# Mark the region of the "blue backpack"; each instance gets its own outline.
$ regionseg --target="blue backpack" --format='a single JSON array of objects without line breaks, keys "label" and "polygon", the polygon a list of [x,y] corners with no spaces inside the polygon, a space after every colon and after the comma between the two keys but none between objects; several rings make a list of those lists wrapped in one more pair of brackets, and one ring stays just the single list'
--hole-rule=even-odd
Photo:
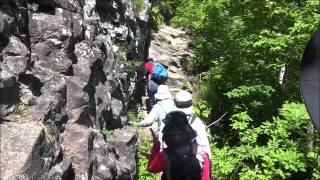
[{"label": "blue backpack", "polygon": [[160,63],[156,61],[154,61],[152,62],[153,66],[153,72],[151,76],[151,79],[156,80],[164,79],[168,78],[168,73],[164,66]]}]

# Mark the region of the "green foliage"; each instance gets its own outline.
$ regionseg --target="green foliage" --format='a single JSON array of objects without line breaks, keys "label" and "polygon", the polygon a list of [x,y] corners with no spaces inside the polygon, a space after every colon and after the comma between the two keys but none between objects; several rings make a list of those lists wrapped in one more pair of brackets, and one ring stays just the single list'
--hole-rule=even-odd
[{"label": "green foliage", "polygon": [[154,6],[151,8],[151,12],[152,24],[153,28],[157,29],[159,25],[163,24],[164,22],[164,18],[160,11],[160,10],[159,6]]},{"label": "green foliage", "polygon": [[183,26],[191,30],[199,28],[203,26],[205,24],[203,23],[202,23],[205,18],[204,8],[208,5],[209,7],[209,4],[205,4],[208,2],[193,0],[187,0],[186,2],[185,0],[183,4],[182,2],[178,8],[177,6],[177,13],[176,11],[177,16],[173,17],[172,21],[170,22],[175,26]]},{"label": "green foliage", "polygon": [[163,3],[164,1],[164,6],[170,11],[172,15],[176,15],[176,11],[179,6],[181,6],[181,4],[185,1],[181,0],[164,0]]},{"label": "green foliage", "polygon": [[188,90],[189,89],[188,82],[187,80],[183,79],[181,83],[181,89],[186,90]]},{"label": "green foliage", "polygon": [[57,138],[59,135],[59,130],[55,124],[54,121],[50,120],[46,120],[48,121],[43,122],[43,124],[46,130],[47,134],[51,136],[52,137]]},{"label": "green foliage", "polygon": [[157,174],[153,173],[149,173],[147,170],[147,167],[149,156],[151,152],[152,144],[152,140],[150,135],[146,135],[146,134],[140,138],[141,141],[139,142],[137,166],[138,170],[137,168],[138,179],[149,180],[156,180],[158,179]]},{"label": "green foliage", "polygon": [[112,130],[107,129],[103,129],[100,131],[103,136],[106,137],[110,136],[114,136],[114,131]]},{"label": "green foliage", "polygon": [[10,114],[17,115],[23,115],[27,109],[26,110],[26,106],[22,104],[19,104],[15,106],[13,110]]},{"label": "green foliage", "polygon": [[308,165],[307,160],[304,154],[307,144],[305,144],[306,137],[306,128],[309,122],[308,116],[303,104],[287,103],[280,110],[280,116],[264,122],[264,123],[257,127],[250,127],[250,122],[254,121],[245,111],[232,116],[231,121],[232,121],[231,125],[240,138],[239,143],[233,147],[229,146],[226,146],[219,148],[216,142],[212,146],[213,157],[212,162],[213,162],[212,171],[214,176],[218,179],[272,179],[288,179],[298,173],[303,173],[307,171]]},{"label": "green foliage", "polygon": [[[194,57],[190,59],[186,67],[189,73],[200,75],[198,94],[198,101],[195,110],[198,115],[207,116],[215,119],[228,111],[228,117],[224,118],[218,126],[211,128],[213,139],[213,173],[216,179],[309,179],[319,177],[319,148],[310,145],[319,141],[319,136],[314,135],[318,133],[306,130],[310,122],[303,105],[288,102],[301,102],[298,79],[300,60],[306,44],[320,22],[320,2],[316,0],[296,1],[286,1],[264,0],[260,1],[250,0],[241,1],[233,0],[186,0],[174,8],[176,16],[170,21],[174,25],[186,28],[193,34],[194,52]],[[283,83],[279,85],[279,72],[284,65],[286,69]],[[210,109],[211,116],[206,111],[202,109]]]},{"label": "green foliage", "polygon": [[124,68],[126,72],[130,75],[134,74],[137,70],[142,64],[142,62],[135,60],[127,60],[127,56],[130,52],[130,54],[134,54],[136,52],[132,52],[132,49],[131,49],[129,44],[125,43],[121,43],[120,45],[119,43],[119,49],[115,54],[115,58],[116,60],[124,62]]},{"label": "green foliage", "polygon": [[138,117],[137,113],[131,110],[130,109],[127,113],[128,119],[132,122],[138,122]]},{"label": "green foliage", "polygon": [[160,36],[159,39],[160,42],[165,43],[170,43],[170,41],[165,38],[166,37]]},{"label": "green foliage", "polygon": [[138,14],[145,8],[145,0],[135,0],[133,1],[134,5],[135,13]]},{"label": "green foliage", "polygon": [[250,96],[256,96],[254,97],[260,96],[271,97],[274,92],[275,94],[275,90],[270,86],[260,85],[254,85],[248,86],[244,85],[230,91],[225,94],[230,100],[231,98],[238,99],[244,99]]},{"label": "green foliage", "polygon": [[193,105],[193,109],[196,115],[201,118],[203,119],[207,119],[210,115],[211,111],[211,108],[208,106],[206,101],[202,100],[197,100]]},{"label": "green foliage", "polygon": [[311,137],[310,140],[310,146],[312,143],[312,147],[307,154],[307,159],[309,163],[310,169],[309,171],[312,172],[312,177],[314,177],[316,179],[320,179],[320,131],[319,131],[312,134],[311,134],[307,137]]},{"label": "green foliage", "polygon": [[125,64],[125,69],[128,74],[132,74],[137,71],[137,70],[142,64],[142,62],[136,61],[127,61]]},{"label": "green foliage", "polygon": [[122,43],[119,45],[119,49],[115,54],[115,59],[121,61],[126,61],[126,57],[128,53],[130,48],[129,46],[130,45],[126,43]]}]

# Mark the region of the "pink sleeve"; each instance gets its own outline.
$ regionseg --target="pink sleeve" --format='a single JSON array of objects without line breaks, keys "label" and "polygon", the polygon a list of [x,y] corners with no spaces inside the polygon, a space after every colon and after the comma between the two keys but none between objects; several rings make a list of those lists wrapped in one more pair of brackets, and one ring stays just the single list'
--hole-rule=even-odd
[{"label": "pink sleeve", "polygon": [[202,171],[202,175],[201,180],[210,180],[210,163],[208,154],[205,153],[203,156],[204,159]]},{"label": "pink sleeve", "polygon": [[152,151],[149,160],[147,170],[152,173],[156,173],[164,171],[164,170],[166,166],[166,161],[164,156],[164,152],[162,151],[160,151],[160,142],[158,141],[154,141],[153,148],[152,146]]}]

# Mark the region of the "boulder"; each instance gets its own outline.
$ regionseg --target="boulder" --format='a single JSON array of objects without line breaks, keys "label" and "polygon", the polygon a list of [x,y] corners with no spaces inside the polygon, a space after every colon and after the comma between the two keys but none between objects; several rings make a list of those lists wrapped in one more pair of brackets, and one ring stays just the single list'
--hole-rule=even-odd
[{"label": "boulder", "polygon": [[123,124],[121,120],[121,116],[125,115],[124,114],[124,106],[122,102],[123,101],[121,101],[117,99],[112,99],[111,103],[112,103],[111,107],[112,111],[113,119],[110,125],[112,127],[115,129],[115,128],[119,128],[123,126]]},{"label": "boulder", "polygon": [[0,170],[1,168],[1,179],[18,179],[22,178],[27,179],[39,179],[44,178],[47,172],[49,171],[50,165],[53,161],[54,147],[52,142],[45,135],[43,126],[36,122],[21,123],[11,122],[5,122],[0,125],[1,154],[0,152],[1,161],[7,163],[1,163]]},{"label": "boulder", "polygon": [[135,160],[136,156],[135,155],[137,152],[137,146],[138,134],[136,129],[134,128],[129,127],[125,127],[121,129],[116,129],[111,136],[105,137],[107,138],[107,142],[114,147],[117,150],[118,158],[119,156],[117,165],[120,170],[121,174],[118,175],[116,179],[122,180],[123,179],[129,179],[127,180],[133,179],[136,173],[136,165]]},{"label": "boulder", "polygon": [[41,13],[30,13],[29,25],[29,29],[32,51],[31,62],[33,62],[36,69],[38,68],[42,70],[51,72],[56,73],[63,73],[67,74],[71,67],[72,63],[73,52],[72,51],[74,43],[73,44],[72,23],[72,13],[67,12],[62,9],[56,9],[57,12],[54,15]]},{"label": "boulder", "polygon": [[[65,80],[67,80],[67,105],[66,103],[68,116],[69,119],[68,123],[76,123],[85,125],[89,127],[93,125],[90,119],[89,104],[89,98],[88,93],[87,93],[83,91],[85,83],[82,82],[79,78],[75,77],[69,77]],[[83,83],[78,83],[81,82]]]},{"label": "boulder", "polygon": [[28,62],[30,58],[30,52],[26,46],[20,40],[20,39],[15,36],[11,36],[10,38],[9,36],[9,41],[5,48],[3,50],[3,63],[7,66],[10,71],[16,75],[18,75],[25,72],[28,65]]},{"label": "boulder", "polygon": [[[75,179],[113,179],[120,180],[133,179],[136,172],[135,158],[137,138],[137,134],[136,130],[128,128],[120,130],[115,130],[114,133],[107,136],[107,143],[104,139],[102,135],[96,131],[89,129],[81,125],[73,124],[71,125],[67,125],[62,136],[62,146],[66,159],[70,160],[74,173]],[[62,164],[57,167],[66,169],[68,164],[62,165]],[[55,174],[59,172],[58,170],[54,170]]]},{"label": "boulder", "polygon": [[95,135],[93,131],[89,129],[84,126],[76,124],[66,125],[63,135],[62,133],[62,141],[61,146],[66,158],[71,161],[74,171],[75,175],[75,179],[90,179],[92,174],[93,152],[93,146]]},{"label": "boulder", "polygon": [[70,160],[67,159],[63,159],[63,161],[57,164],[53,167],[50,170],[48,174],[47,178],[51,180],[63,180],[74,179],[74,174]]},{"label": "boulder", "polygon": [[9,113],[13,111],[13,107],[17,104],[19,103],[19,85],[17,82],[16,77],[5,65],[1,64],[0,65],[0,70],[1,68],[0,75],[0,116],[4,116]]},{"label": "boulder", "polygon": [[112,102],[111,104],[111,94],[108,87],[100,82],[96,87],[95,95],[96,111],[96,120],[95,124],[97,129],[102,129],[107,128],[108,122],[111,118],[110,115]]}]

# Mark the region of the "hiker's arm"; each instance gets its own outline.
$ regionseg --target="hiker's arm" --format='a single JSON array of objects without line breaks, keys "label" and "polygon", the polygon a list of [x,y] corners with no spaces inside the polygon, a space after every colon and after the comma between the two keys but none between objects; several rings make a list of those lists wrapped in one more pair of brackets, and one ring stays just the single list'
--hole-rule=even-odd
[{"label": "hiker's arm", "polygon": [[149,115],[146,119],[137,123],[137,126],[142,127],[144,127],[151,126],[153,123],[154,122],[153,119],[149,118]]},{"label": "hiker's arm", "polygon": [[150,73],[150,68],[152,68],[151,62],[150,64],[149,62],[145,64],[144,69],[144,80],[149,80],[149,76],[151,72]]},{"label": "hiker's arm", "polygon": [[166,163],[163,151],[160,151],[160,142],[158,140],[154,140],[154,141],[151,154],[148,163],[147,170],[152,173],[156,173],[164,171],[165,167],[166,167]]},{"label": "hiker's arm", "polygon": [[205,148],[204,149],[208,154],[210,158],[211,156],[211,151],[209,142],[205,126],[201,120],[200,120],[196,122],[197,124],[196,123],[196,127],[195,131],[196,130],[198,135],[196,139],[198,144],[201,148]]},{"label": "hiker's arm", "polygon": [[149,80],[150,70],[146,70],[145,68],[144,73],[144,77],[143,75],[144,79],[145,80]]},{"label": "hiker's arm", "polygon": [[141,121],[137,123],[137,126],[143,126],[141,127],[151,126],[156,119],[157,121],[157,119],[159,115],[158,116],[158,111],[156,107],[154,107],[150,112],[145,120]]}]

